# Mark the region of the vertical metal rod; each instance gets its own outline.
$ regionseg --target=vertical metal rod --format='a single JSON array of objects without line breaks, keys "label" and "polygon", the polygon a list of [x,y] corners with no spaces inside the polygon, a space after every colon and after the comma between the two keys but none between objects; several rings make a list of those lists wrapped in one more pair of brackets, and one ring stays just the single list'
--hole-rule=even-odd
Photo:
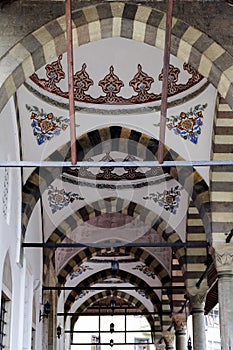
[{"label": "vertical metal rod", "polygon": [[71,1],[73,0],[66,0],[66,21],[67,43],[67,55],[68,75],[69,97],[69,107],[70,123],[70,127],[71,149],[71,161],[72,165],[75,165],[77,161],[76,146],[76,138],[75,121],[75,117],[74,94],[73,71],[73,50],[72,27],[72,23],[71,12],[72,14],[71,5]]},{"label": "vertical metal rod", "polygon": [[166,17],[166,23],[165,44],[164,48],[163,71],[162,90],[161,103],[160,126],[159,136],[158,157],[158,161],[160,164],[163,163],[164,154],[165,132],[166,125],[167,103],[168,88],[169,68],[170,54],[171,40],[172,18],[172,16],[173,0],[168,0],[167,12]]},{"label": "vertical metal rod", "polygon": [[127,343],[127,321],[126,312],[126,308],[125,310],[125,343]]}]

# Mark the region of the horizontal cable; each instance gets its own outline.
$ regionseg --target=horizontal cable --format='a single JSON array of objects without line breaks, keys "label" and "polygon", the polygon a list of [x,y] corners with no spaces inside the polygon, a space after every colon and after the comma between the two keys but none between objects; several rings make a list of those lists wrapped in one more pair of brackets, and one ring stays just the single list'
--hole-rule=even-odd
[{"label": "horizontal cable", "polygon": [[[153,344],[154,346],[154,343],[152,342],[141,342],[143,343],[138,342],[134,343],[136,342],[132,342],[116,343],[114,341],[113,346],[118,345],[144,345],[144,346],[149,344]],[[83,345],[81,346],[88,345],[96,346],[99,345],[110,345],[110,343],[101,343],[103,342],[99,343],[76,343],[72,342],[71,345]]]},{"label": "horizontal cable", "polygon": [[68,167],[75,168],[88,167],[86,168],[113,167],[173,167],[184,167],[213,166],[223,166],[221,165],[229,166],[233,166],[233,160],[198,160],[190,161],[184,160],[182,161],[165,161],[161,164],[157,161],[125,161],[111,162],[95,161],[91,162],[87,161],[79,161],[74,166],[71,162],[47,161],[0,161],[0,167],[26,167],[24,168],[31,167],[55,167],[55,168],[59,167],[63,168]]},{"label": "horizontal cable", "polygon": [[89,247],[97,248],[102,249],[100,248],[123,247],[171,247],[182,248],[182,247],[186,248],[198,247],[208,247],[210,243],[206,242],[165,242],[147,243],[149,242],[142,243],[144,242],[136,243],[132,242],[132,243],[115,242],[91,243],[56,243],[42,243],[32,242],[28,242],[26,243],[22,243],[22,247],[27,248],[76,248],[80,247],[84,248]]},{"label": "horizontal cable", "polygon": [[99,290],[126,290],[136,290],[134,291],[141,290],[164,290],[173,289],[171,290],[183,289],[186,287],[184,286],[135,286],[120,286],[120,284],[116,286],[113,285],[109,286],[95,286],[97,287],[91,286],[93,287],[87,286],[80,287],[78,286],[68,286],[70,287],[64,286],[43,286],[42,290],[59,290],[57,291],[64,290],[74,290],[78,291],[89,290],[94,290],[92,291]]},{"label": "horizontal cable", "polygon": [[[116,333],[120,333],[124,334],[125,332],[130,333],[136,333],[151,332],[151,328],[150,330],[148,329],[149,330],[142,329],[144,330],[118,330],[120,331],[114,330],[112,333],[112,334]],[[97,332],[96,329],[95,330],[83,331],[79,331],[65,330],[64,333],[81,333],[79,334],[84,333],[95,333]],[[103,331],[104,330],[100,330],[100,333],[111,333],[109,330]]]},{"label": "horizontal cable", "polygon": [[[64,317],[71,316],[76,316],[80,317],[85,316],[98,316],[96,315],[105,316],[114,315],[119,316],[123,316],[128,315],[132,316],[151,315],[159,315],[158,311],[151,312],[147,311],[137,312],[118,312],[118,310],[115,314],[110,308],[108,313],[107,310],[104,312],[102,311],[101,313],[97,312],[65,312],[59,312],[58,311],[57,316],[66,316]],[[171,317],[171,311],[163,311],[163,315],[170,315]]]}]

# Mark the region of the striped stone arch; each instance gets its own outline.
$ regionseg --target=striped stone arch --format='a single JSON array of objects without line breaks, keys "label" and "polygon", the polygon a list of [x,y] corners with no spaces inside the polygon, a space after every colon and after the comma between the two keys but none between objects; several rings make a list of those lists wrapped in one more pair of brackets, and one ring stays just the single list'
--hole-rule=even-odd
[{"label": "striped stone arch", "polygon": [[[233,227],[233,196],[232,192],[233,184],[233,166],[223,166],[219,167],[213,166],[210,173],[211,201],[212,225],[212,232],[213,242],[217,243],[226,239],[226,234],[229,234]],[[226,100],[220,97],[216,117],[214,121],[213,136],[213,159],[220,160],[233,160],[233,108],[230,107]]]},{"label": "striped stone arch", "polygon": [[[78,46],[102,39],[114,37],[121,37],[143,42],[149,45],[163,49],[164,45],[165,31],[165,14],[148,6],[115,2],[103,3],[83,8],[73,12],[73,30],[74,46]],[[0,64],[1,68],[4,74],[0,81],[0,112],[9,99],[24,81],[32,74],[44,65],[49,62],[60,54],[66,52],[65,30],[66,32],[65,15],[46,24],[27,36],[19,42],[2,57]],[[233,107],[233,60],[231,55],[222,47],[205,34],[180,20],[173,18],[173,22],[171,46],[171,53],[184,61],[189,63],[194,67],[216,87],[223,98]]]},{"label": "striped stone arch", "polygon": [[[136,156],[145,160],[157,159],[158,141],[151,137],[138,131],[119,126],[111,126],[91,131],[81,136],[76,142],[78,160],[82,160],[89,151],[93,150],[99,154],[106,152],[102,148],[104,142],[110,140],[113,142],[113,150],[121,150],[122,144],[124,148],[124,153]],[[192,187],[192,199],[199,212],[204,225],[207,238],[209,241],[211,232],[209,202],[209,190],[207,184],[195,169],[191,167],[176,167],[174,166],[163,169],[181,184],[189,192]],[[61,170],[57,168],[37,168],[30,176],[23,188],[22,208],[23,212],[22,223],[22,238],[24,239],[28,222],[36,203],[43,193],[53,181],[54,179],[58,178],[65,169]],[[59,161],[70,160],[69,144],[65,144],[61,149],[54,152],[47,160],[50,161]],[[165,147],[164,161],[174,161],[181,160],[181,157],[172,149]],[[133,141],[135,147],[131,147],[131,141]],[[143,145],[143,154],[141,152]],[[122,142],[123,139],[127,142]]]},{"label": "striped stone arch", "polygon": [[[126,216],[135,217],[151,227],[153,229],[166,241],[171,242],[181,242],[179,235],[159,216],[141,205],[131,201],[122,200],[121,198],[118,198],[114,201],[101,200],[90,205],[87,205],[79,209],[74,213],[68,217],[56,228],[48,239],[47,243],[61,243],[65,237],[69,236],[76,227],[85,222],[98,216],[106,213],[106,208],[108,212],[115,212],[116,210]],[[165,283],[170,280],[168,274],[158,261],[156,261],[154,257],[149,258],[150,254],[139,247],[122,247],[128,254],[140,257],[143,256],[143,259],[147,266],[159,272],[160,279]],[[58,278],[59,283],[64,284],[69,275],[73,270],[77,266],[90,258],[91,256],[96,255],[99,250],[89,246],[87,249],[82,250],[81,257],[78,254],[67,263],[60,272]],[[46,274],[48,264],[53,257],[55,250],[45,248],[44,265],[44,273]],[[181,266],[186,263],[185,256],[185,250],[182,248],[178,248],[176,252],[177,257]],[[99,210],[96,209],[98,206]]]},{"label": "striped stone arch", "polygon": [[[82,282],[75,286],[67,297],[64,306],[64,312],[67,313],[69,312],[72,306],[77,299],[80,293],[80,288],[83,288],[84,291],[88,285],[88,287],[112,277],[111,269],[105,269],[86,278]],[[123,281],[129,283],[134,286],[136,291],[142,289],[146,294],[154,306],[155,310],[159,312],[161,309],[161,301],[156,294],[152,288],[150,288],[150,285],[136,275],[132,273],[127,272],[120,269],[117,274],[116,277],[121,279]],[[120,286],[117,288],[120,289]]]},{"label": "striped stone arch", "polygon": [[[118,252],[136,257],[150,269],[156,272],[157,277],[161,280],[162,285],[166,285],[170,283],[171,279],[168,272],[166,270],[156,258],[143,249],[139,247],[120,247]],[[58,284],[63,285],[67,280],[73,271],[84,262],[94,256],[101,251],[94,248],[89,249],[89,247],[82,250],[69,260],[65,266],[63,267],[58,276]],[[88,256],[91,252],[93,255]]]},{"label": "striped stone arch", "polygon": [[[111,297],[112,297],[123,300],[129,303],[140,310],[143,313],[148,313],[148,311],[146,307],[137,299],[133,296],[123,291],[112,291],[107,290],[100,292],[93,295],[88,299],[78,308],[77,309],[75,313],[78,314],[73,316],[71,322],[71,328],[72,330],[79,316],[78,315],[82,316],[82,313],[86,311],[88,307],[89,307],[95,303],[99,300],[105,299]],[[158,316],[154,314],[154,318],[152,315],[145,315],[146,318],[148,322],[152,329],[153,330],[157,330],[155,329],[161,330],[161,322]]]}]

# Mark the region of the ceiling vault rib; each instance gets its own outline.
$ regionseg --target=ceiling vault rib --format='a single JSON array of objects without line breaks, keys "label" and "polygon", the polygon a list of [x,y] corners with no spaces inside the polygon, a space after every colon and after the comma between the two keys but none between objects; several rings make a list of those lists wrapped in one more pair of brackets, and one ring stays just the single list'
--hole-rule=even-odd
[{"label": "ceiling vault rib", "polygon": [[76,140],[75,117],[75,113],[74,96],[73,65],[73,50],[72,27],[71,0],[66,0],[65,13],[66,11],[66,20],[67,42],[67,55],[68,75],[68,79],[69,101],[69,106],[70,128],[71,150],[71,159],[72,165],[76,164],[77,160],[76,144]]},{"label": "ceiling vault rib", "polygon": [[158,155],[158,159],[159,163],[163,163],[164,154],[165,132],[166,126],[167,104],[168,89],[169,67],[170,56],[171,40],[172,18],[172,16],[173,0],[169,0],[168,3],[167,7],[166,20],[166,27],[165,38],[164,51],[163,74],[162,85],[161,104],[160,123],[159,136]]}]

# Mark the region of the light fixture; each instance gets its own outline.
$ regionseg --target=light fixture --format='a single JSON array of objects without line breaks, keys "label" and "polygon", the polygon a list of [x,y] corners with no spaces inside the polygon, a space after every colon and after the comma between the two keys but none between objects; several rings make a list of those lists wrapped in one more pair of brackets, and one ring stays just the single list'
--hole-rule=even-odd
[{"label": "light fixture", "polygon": [[110,323],[110,332],[113,333],[114,331],[114,323]]},{"label": "light fixture", "polygon": [[230,6],[233,6],[233,0],[227,0],[227,4]]},{"label": "light fixture", "polygon": [[61,333],[62,330],[60,325],[58,325],[57,328],[57,335],[58,339],[60,339]]},{"label": "light fixture", "polygon": [[110,302],[110,306],[112,310],[113,311],[116,306],[116,303],[114,299],[111,299]]},{"label": "light fixture", "polygon": [[112,260],[111,262],[111,266],[112,276],[115,277],[119,269],[119,262],[116,260]]},{"label": "light fixture", "polygon": [[48,301],[44,304],[43,309],[43,314],[40,309],[39,322],[43,319],[41,318],[48,318],[49,313],[50,315],[51,308],[50,304]]},{"label": "light fixture", "polygon": [[114,343],[113,339],[110,339],[110,346],[113,347]]},{"label": "light fixture", "polygon": [[191,339],[189,335],[187,348],[188,350],[192,350],[192,348]]}]

